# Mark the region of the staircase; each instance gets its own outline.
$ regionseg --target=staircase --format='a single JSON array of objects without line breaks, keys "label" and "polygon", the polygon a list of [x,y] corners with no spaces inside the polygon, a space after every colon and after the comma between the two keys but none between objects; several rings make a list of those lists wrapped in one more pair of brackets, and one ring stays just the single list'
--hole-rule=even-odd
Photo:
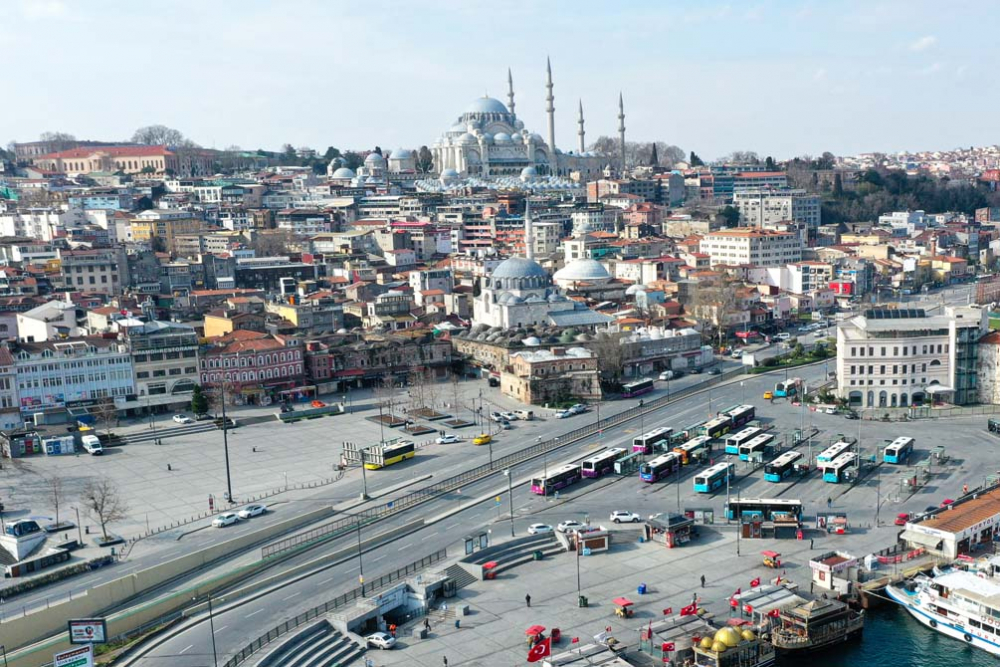
[{"label": "staircase", "polygon": [[362,655],[366,649],[334,629],[328,621],[323,620],[294,635],[279,646],[272,652],[256,663],[256,667],[344,667]]},{"label": "staircase", "polygon": [[444,571],[445,576],[451,577],[455,581],[457,589],[460,589],[479,580],[474,576],[457,564],[453,564]]}]

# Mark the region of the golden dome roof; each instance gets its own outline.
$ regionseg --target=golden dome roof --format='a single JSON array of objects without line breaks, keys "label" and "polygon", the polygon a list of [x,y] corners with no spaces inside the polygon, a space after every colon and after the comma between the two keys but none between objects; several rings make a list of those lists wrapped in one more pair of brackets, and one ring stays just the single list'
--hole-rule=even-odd
[{"label": "golden dome roof", "polygon": [[712,638],[708,637],[703,637],[700,642],[700,647],[704,649],[709,650],[712,648],[713,642]]},{"label": "golden dome roof", "polygon": [[718,653],[722,653],[726,651],[727,647],[722,641],[717,641],[712,644],[711,651]]},{"label": "golden dome roof", "polygon": [[715,633],[714,640],[716,642],[721,642],[729,647],[735,647],[740,643],[741,639],[740,634],[733,627],[723,627]]},{"label": "golden dome roof", "polygon": [[756,638],[754,634],[751,630],[747,629],[740,633],[743,639],[748,641],[752,641]]}]

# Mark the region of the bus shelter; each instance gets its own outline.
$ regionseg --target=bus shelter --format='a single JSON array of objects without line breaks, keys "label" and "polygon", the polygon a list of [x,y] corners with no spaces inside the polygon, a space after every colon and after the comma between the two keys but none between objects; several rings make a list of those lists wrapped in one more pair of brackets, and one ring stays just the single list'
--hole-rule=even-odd
[{"label": "bus shelter", "polygon": [[618,475],[623,475],[634,474],[638,469],[642,462],[643,452],[634,452],[618,459],[614,463],[614,472]]}]

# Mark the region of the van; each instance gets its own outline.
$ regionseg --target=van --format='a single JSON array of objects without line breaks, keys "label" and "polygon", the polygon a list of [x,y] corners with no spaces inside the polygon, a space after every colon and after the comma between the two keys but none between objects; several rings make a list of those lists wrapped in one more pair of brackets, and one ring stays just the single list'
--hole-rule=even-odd
[{"label": "van", "polygon": [[675,379],[675,374],[673,370],[669,370],[662,372],[659,376],[659,380],[663,381],[667,381]]},{"label": "van", "polygon": [[84,435],[81,440],[83,449],[92,455],[99,455],[103,454],[104,450],[99,438],[95,435]]},{"label": "van", "polygon": [[519,420],[528,421],[533,420],[534,416],[533,411],[529,410],[516,410],[514,414],[516,415]]}]

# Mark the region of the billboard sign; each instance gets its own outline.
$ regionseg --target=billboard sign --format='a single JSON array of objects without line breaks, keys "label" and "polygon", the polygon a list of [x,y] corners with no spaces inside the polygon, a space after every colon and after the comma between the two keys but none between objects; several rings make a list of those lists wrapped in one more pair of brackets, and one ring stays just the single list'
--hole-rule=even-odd
[{"label": "billboard sign", "polygon": [[68,621],[69,635],[70,644],[102,644],[107,641],[106,634],[106,623],[104,619],[78,619]]},{"label": "billboard sign", "polygon": [[53,667],[93,667],[93,647],[90,645],[85,646],[54,654]]}]

